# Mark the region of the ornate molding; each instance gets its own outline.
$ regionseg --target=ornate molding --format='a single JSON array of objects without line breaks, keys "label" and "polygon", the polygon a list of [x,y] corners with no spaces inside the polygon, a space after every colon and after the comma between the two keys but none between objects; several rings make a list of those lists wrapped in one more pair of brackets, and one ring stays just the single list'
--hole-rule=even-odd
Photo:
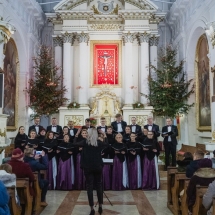
[{"label": "ornate molding", "polygon": [[75,34],[73,33],[64,32],[66,33],[62,34],[63,42],[64,43],[71,43],[72,46],[74,43],[75,38]]},{"label": "ornate molding", "polygon": [[93,24],[90,26],[90,30],[99,31],[114,31],[123,30],[123,26],[118,24]]},{"label": "ornate molding", "polygon": [[152,46],[158,46],[159,39],[160,38],[154,35],[152,36],[154,37],[150,37],[149,41],[149,45]]},{"label": "ornate molding", "polygon": [[87,43],[88,45],[88,42],[90,38],[89,39],[89,34],[87,33],[81,32],[81,33],[77,35],[78,42],[81,43]]},{"label": "ornate molding", "polygon": [[144,42],[149,43],[150,34],[146,32],[142,33],[138,33],[137,36],[139,44],[140,44]]},{"label": "ornate molding", "polygon": [[58,46],[62,47],[63,45],[63,41],[62,37],[58,36],[53,38],[53,43],[54,47]]},{"label": "ornate molding", "polygon": [[136,37],[136,33],[130,33],[130,31],[127,33],[123,33],[122,36],[123,43],[125,46],[125,43],[133,43],[133,42]]}]

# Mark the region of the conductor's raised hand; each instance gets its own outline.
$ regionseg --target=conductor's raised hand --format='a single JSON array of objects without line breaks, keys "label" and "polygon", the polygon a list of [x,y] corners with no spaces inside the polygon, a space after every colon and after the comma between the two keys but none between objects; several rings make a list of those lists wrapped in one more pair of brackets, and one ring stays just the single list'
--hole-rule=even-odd
[{"label": "conductor's raised hand", "polygon": [[125,154],[125,151],[122,151],[121,154]]}]

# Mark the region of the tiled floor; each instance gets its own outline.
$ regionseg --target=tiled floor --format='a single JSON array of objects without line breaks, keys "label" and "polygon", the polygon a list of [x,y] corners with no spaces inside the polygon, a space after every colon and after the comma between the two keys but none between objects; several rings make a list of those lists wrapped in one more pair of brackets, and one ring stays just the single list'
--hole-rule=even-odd
[{"label": "tiled floor", "polygon": [[[110,205],[105,196],[104,198],[103,215],[171,215],[172,213],[166,208],[167,190],[151,191],[140,191],[142,190],[134,191],[129,191],[106,191],[105,193],[113,204],[113,206]],[[49,204],[41,214],[42,215],[89,215],[89,208],[87,198],[86,191],[49,191],[47,195],[47,201]],[[96,193],[94,193],[95,197],[94,201],[96,202]]]}]

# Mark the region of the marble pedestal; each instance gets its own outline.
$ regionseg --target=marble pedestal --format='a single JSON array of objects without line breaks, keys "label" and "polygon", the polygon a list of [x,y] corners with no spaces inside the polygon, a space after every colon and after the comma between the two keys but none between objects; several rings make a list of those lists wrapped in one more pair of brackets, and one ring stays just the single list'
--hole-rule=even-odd
[{"label": "marble pedestal", "polygon": [[74,121],[76,127],[77,126],[83,126],[85,123],[85,119],[88,118],[89,118],[89,112],[90,108],[88,106],[84,106],[77,109],[69,109],[66,107],[60,107],[59,110],[59,125],[64,126],[68,124],[68,121]]},{"label": "marble pedestal", "polygon": [[153,108],[152,106],[148,106],[143,109],[133,109],[133,107],[131,106],[125,106],[122,108],[123,112],[123,120],[127,122],[128,125],[132,124],[131,123],[131,117],[136,117],[137,121],[137,125],[138,124],[142,127],[147,124],[147,117],[150,116],[148,115],[153,116]]}]

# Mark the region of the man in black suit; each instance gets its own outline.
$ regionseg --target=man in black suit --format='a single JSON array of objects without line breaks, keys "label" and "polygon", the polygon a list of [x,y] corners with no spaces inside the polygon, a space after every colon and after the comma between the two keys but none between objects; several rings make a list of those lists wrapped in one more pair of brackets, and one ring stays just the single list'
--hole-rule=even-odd
[{"label": "man in black suit", "polygon": [[103,117],[100,119],[100,123],[101,125],[97,127],[97,129],[98,133],[102,133],[102,134],[107,132],[106,120],[105,117]]},{"label": "man in black suit", "polygon": [[61,134],[62,134],[63,130],[62,132],[62,127],[59,125],[57,125],[57,120],[54,116],[52,119],[52,124],[48,126],[47,127],[47,133],[48,131],[52,131],[57,134],[54,135],[57,137]]},{"label": "man in black suit", "polygon": [[[165,167],[167,168],[169,165],[170,164],[169,159],[170,153],[172,157],[172,166],[176,166],[176,149],[177,141],[176,137],[178,136],[178,131],[177,126],[173,125],[172,124],[172,119],[167,117],[166,122],[167,125],[162,128],[162,137],[164,137],[163,144],[164,144],[165,154]],[[172,134],[163,134],[166,132],[172,132]]]},{"label": "man in black suit", "polygon": [[144,129],[148,129],[146,130],[151,131],[154,133],[154,137],[157,139],[160,135],[159,130],[159,126],[153,123],[153,117],[152,116],[148,116],[147,121],[148,124],[146,125],[144,125]]},{"label": "man in black suit", "polygon": [[123,134],[125,132],[125,128],[127,125],[127,123],[126,122],[122,120],[122,115],[120,114],[116,114],[115,119],[116,117],[116,121],[112,122],[111,125],[113,129],[114,134],[115,133],[119,133]]},{"label": "man in black suit", "polygon": [[92,128],[95,127],[91,125],[91,122],[89,118],[85,119],[85,125],[81,127],[83,128],[81,129],[86,129],[89,130],[87,129]]},{"label": "man in black suit", "polygon": [[136,133],[137,136],[141,136],[142,135],[142,131],[141,126],[136,124],[136,117],[132,117],[131,120],[131,126],[130,124],[131,130],[132,132]]},{"label": "man in black suit", "polygon": [[77,128],[74,128],[74,122],[70,120],[69,122],[68,120],[68,126],[70,135],[72,138],[73,140],[78,130]]},{"label": "man in black suit", "polygon": [[28,137],[30,135],[30,131],[33,130],[35,130],[37,135],[39,135],[39,131],[44,128],[42,127],[44,126],[39,125],[40,121],[40,119],[37,115],[34,119],[34,125],[30,126],[28,132]]}]

